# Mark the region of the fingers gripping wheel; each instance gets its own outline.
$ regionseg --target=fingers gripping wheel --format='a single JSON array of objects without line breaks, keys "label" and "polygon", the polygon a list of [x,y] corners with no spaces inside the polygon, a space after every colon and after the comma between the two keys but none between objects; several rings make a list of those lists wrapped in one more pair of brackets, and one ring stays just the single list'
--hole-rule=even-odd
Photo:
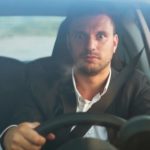
[{"label": "fingers gripping wheel", "polygon": [[[96,114],[80,113],[77,113],[73,114],[69,114],[61,115],[61,116],[56,118],[52,120],[47,121],[37,128],[36,129],[37,132],[44,136],[48,134],[48,133],[52,133],[58,129],[65,127],[68,127],[76,125],[86,125],[84,124],[93,125],[97,125],[104,126],[112,128],[116,131],[119,131],[121,127],[125,124],[126,121],[123,119],[112,115],[104,114]],[[85,143],[90,140],[86,140],[84,141]],[[73,137],[72,139],[68,139],[71,140],[75,140]],[[79,140],[78,138],[78,141],[82,141],[81,139]],[[74,146],[77,145],[79,144],[74,144]],[[58,149],[61,150],[61,147]],[[66,142],[68,142],[67,140]],[[83,150],[83,148],[81,149]],[[101,148],[100,150],[102,150]]]}]

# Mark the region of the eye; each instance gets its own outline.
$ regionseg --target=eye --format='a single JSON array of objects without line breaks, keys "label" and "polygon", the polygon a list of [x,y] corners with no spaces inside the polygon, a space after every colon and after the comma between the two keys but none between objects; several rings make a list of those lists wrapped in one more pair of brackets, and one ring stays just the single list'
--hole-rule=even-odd
[{"label": "eye", "polygon": [[96,36],[97,39],[101,40],[105,38],[106,36],[104,32],[98,32]]},{"label": "eye", "polygon": [[75,34],[75,38],[78,39],[82,40],[85,39],[85,34],[81,32],[79,32]]}]

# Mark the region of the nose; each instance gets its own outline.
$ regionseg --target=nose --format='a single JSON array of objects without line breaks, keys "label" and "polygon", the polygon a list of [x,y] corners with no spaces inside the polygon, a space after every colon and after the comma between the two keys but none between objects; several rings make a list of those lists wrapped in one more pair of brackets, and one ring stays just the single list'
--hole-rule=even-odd
[{"label": "nose", "polygon": [[87,38],[86,47],[87,50],[90,51],[94,51],[96,48],[96,39],[93,37],[91,36]]}]

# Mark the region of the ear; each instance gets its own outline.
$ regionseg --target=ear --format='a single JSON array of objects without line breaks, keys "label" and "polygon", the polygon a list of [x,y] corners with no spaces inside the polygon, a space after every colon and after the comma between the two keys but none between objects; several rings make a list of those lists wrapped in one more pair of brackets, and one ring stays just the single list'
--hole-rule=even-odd
[{"label": "ear", "polygon": [[68,58],[70,63],[72,64],[73,62],[73,57],[72,54],[73,56],[72,51],[70,40],[70,38],[69,34],[66,34],[66,46],[69,58],[68,56]]},{"label": "ear", "polygon": [[66,45],[68,53],[72,56],[72,52],[71,41],[69,34],[67,34],[66,37]]},{"label": "ear", "polygon": [[70,48],[70,44],[69,35],[67,33],[66,38],[66,45],[68,50],[70,50],[71,46]]},{"label": "ear", "polygon": [[69,34],[67,34],[66,37],[66,45],[68,54],[72,57],[72,50],[70,40]]},{"label": "ear", "polygon": [[115,53],[118,46],[119,40],[117,33],[116,35],[115,33],[113,42],[114,44],[114,48],[113,52]]}]

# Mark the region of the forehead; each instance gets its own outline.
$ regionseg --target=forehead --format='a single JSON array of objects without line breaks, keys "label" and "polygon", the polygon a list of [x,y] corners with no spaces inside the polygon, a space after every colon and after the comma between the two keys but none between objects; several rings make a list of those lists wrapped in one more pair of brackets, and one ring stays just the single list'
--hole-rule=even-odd
[{"label": "forehead", "polygon": [[96,29],[94,30],[101,29],[112,29],[113,31],[113,25],[112,21],[110,17],[104,14],[99,14],[97,15],[90,15],[77,17],[72,19],[72,21],[70,23],[70,30],[77,30]]}]

